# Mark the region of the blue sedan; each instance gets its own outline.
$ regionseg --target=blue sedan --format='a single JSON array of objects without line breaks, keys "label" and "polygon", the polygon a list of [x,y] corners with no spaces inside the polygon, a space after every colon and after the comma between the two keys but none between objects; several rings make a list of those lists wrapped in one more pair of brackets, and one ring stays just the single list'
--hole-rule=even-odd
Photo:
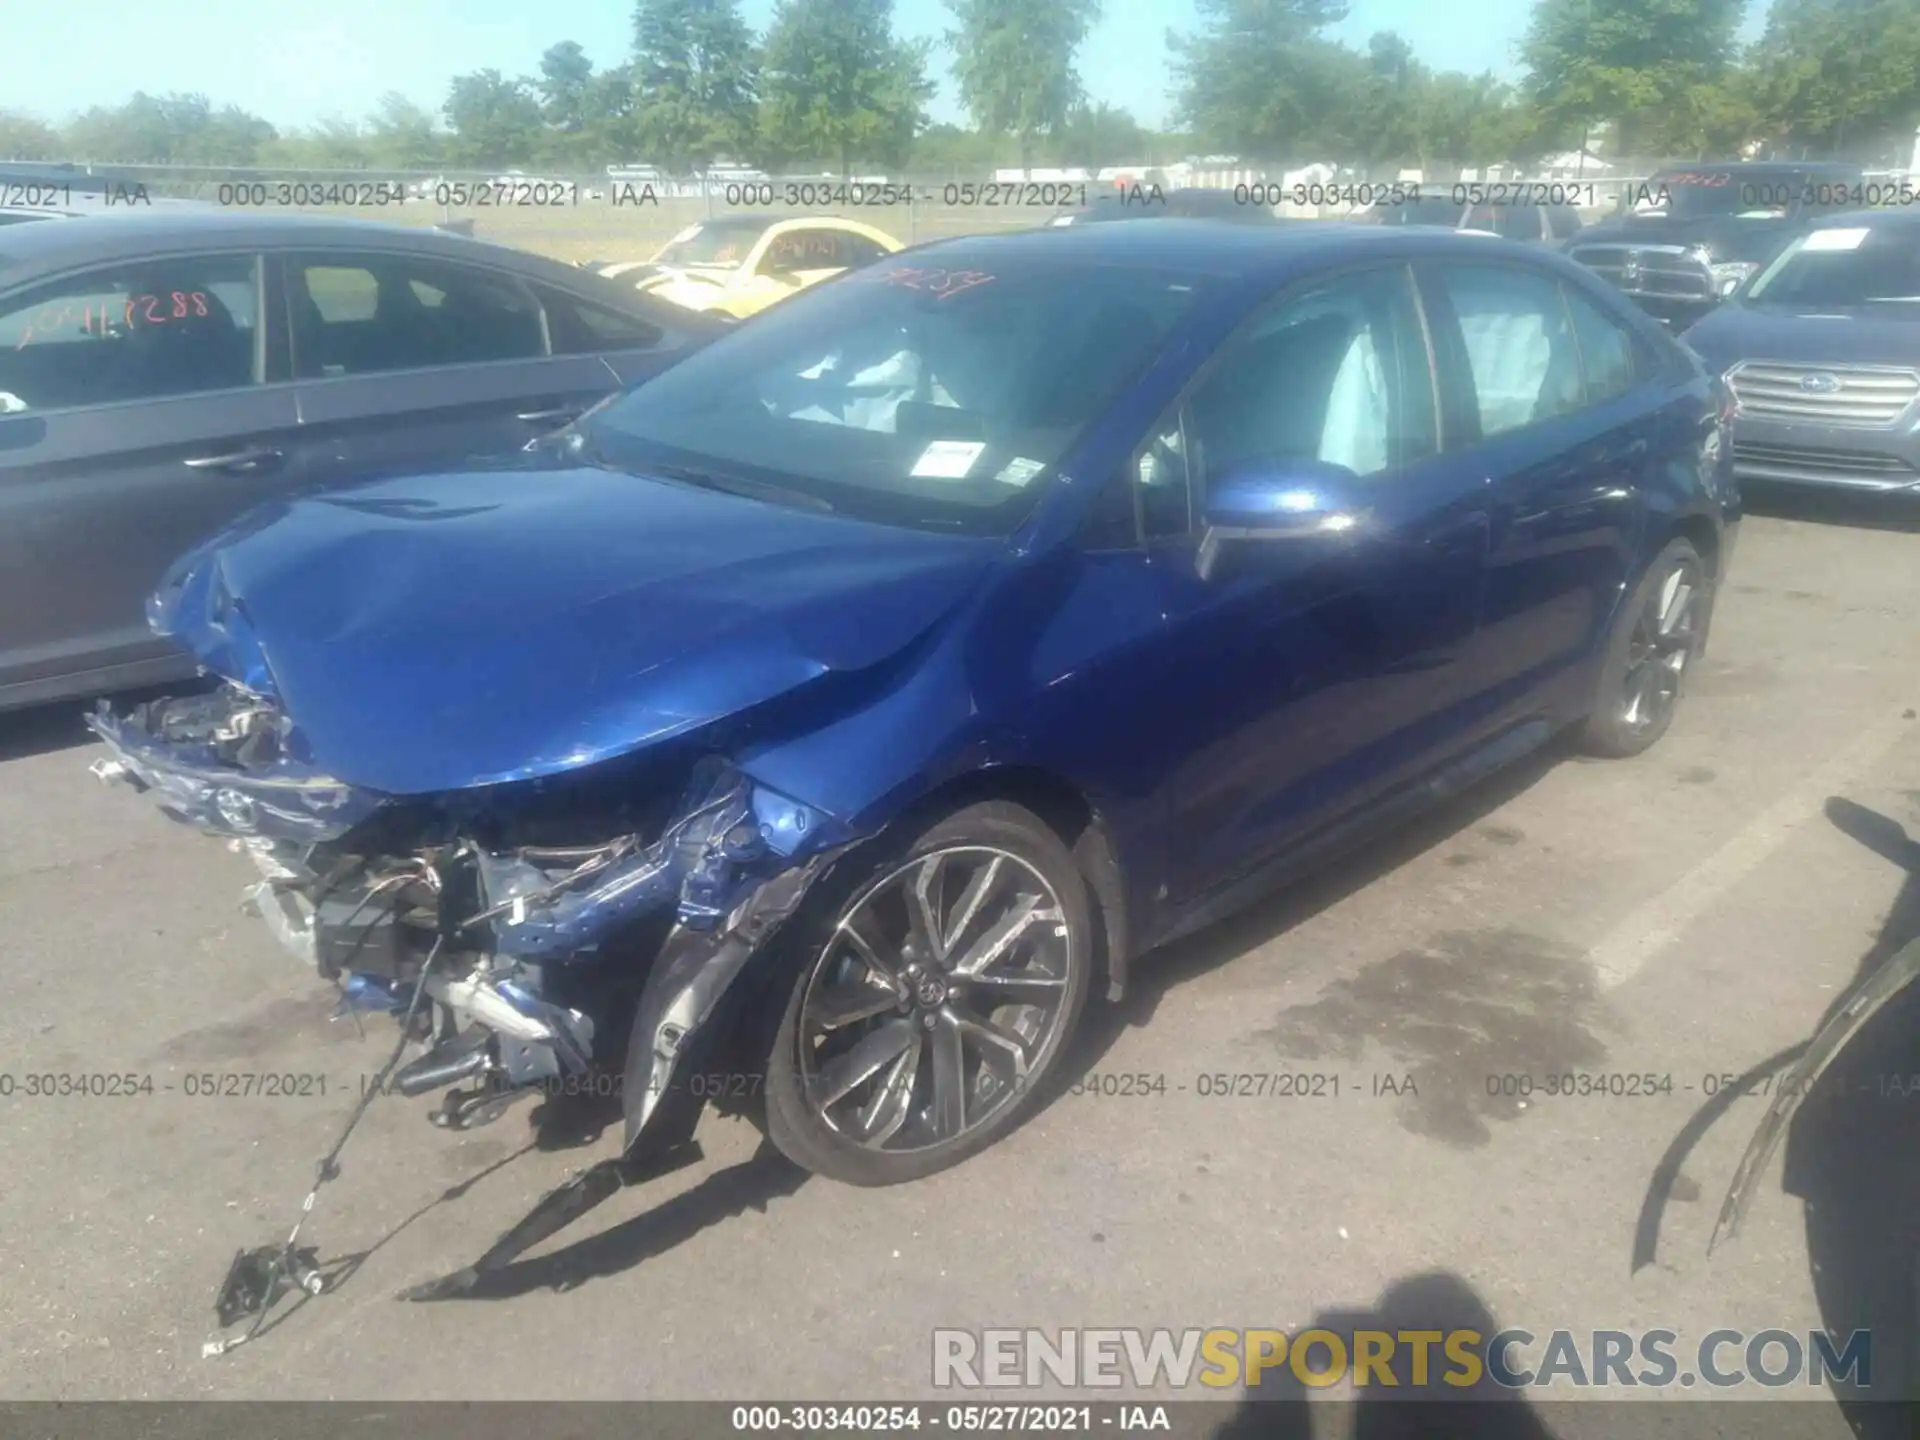
[{"label": "blue sedan", "polygon": [[109,752],[95,768],[149,790],[174,816],[243,842],[270,878],[259,901],[275,931],[359,1004],[400,1014],[422,1048],[394,1077],[405,1094],[447,1090],[441,1124],[489,1120],[518,1096],[605,1072],[622,1083],[628,1161],[684,1143],[705,1098],[760,1090],[773,1143],[806,1168],[861,1185],[928,1176],[1003,1137],[1047,1092],[1092,995],[1120,996],[1140,955],[1571,730],[1591,752],[1631,757],[1661,738],[1703,645],[1738,533],[1724,394],[1694,358],[1589,272],[1539,247],[1415,227],[1236,227],[1172,220],[945,241],[892,256],[808,291],[591,412],[516,469],[402,478],[269,506],[179,561],[150,606],[154,624],[227,682],[221,690],[95,718]]}]

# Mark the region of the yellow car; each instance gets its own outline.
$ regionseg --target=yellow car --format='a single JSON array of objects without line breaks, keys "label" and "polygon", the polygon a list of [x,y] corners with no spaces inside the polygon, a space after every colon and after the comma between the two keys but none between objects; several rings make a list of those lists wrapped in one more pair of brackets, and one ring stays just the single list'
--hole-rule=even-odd
[{"label": "yellow car", "polygon": [[782,217],[752,214],[734,214],[696,223],[680,231],[652,260],[595,266],[603,277],[632,280],[640,290],[691,310],[716,312],[738,318],[754,314],[807,286],[903,249],[901,242],[871,225],[835,217]]}]

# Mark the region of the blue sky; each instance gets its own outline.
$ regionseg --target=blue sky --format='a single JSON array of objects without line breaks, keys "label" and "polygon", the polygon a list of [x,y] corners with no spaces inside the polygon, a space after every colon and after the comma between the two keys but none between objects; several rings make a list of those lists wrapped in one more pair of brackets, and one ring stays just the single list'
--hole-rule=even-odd
[{"label": "blue sky", "polygon": [[[599,65],[617,63],[629,45],[631,4],[623,0],[239,0],[60,0],[50,4],[20,4],[8,19],[0,105],[58,120],[90,105],[120,103],[135,90],[205,92],[217,102],[234,102],[282,126],[304,125],[328,115],[360,119],[385,91],[397,90],[437,111],[451,75],[488,67],[515,74],[534,72],[540,52],[557,40],[576,39]],[[1529,0],[1353,0],[1350,17],[1334,33],[1357,44],[1381,28],[1397,30],[1432,67],[1515,75],[1515,52],[1531,8]],[[1105,0],[1106,14],[1079,57],[1083,81],[1093,98],[1126,107],[1149,126],[1165,122],[1170,102],[1164,32],[1194,26],[1193,0]],[[938,38],[948,26],[948,12],[940,0],[896,0],[896,30],[905,35]],[[960,119],[942,58],[935,119]],[[757,29],[765,25],[774,0],[745,0],[744,12]],[[1753,0],[1747,29],[1756,28],[1765,0]]]}]

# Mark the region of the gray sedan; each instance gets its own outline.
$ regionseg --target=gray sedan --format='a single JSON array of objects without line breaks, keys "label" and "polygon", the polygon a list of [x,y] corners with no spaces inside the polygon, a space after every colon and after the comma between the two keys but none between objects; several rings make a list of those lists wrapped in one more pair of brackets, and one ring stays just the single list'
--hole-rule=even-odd
[{"label": "gray sedan", "polygon": [[176,679],[193,667],[146,628],[144,600],[175,556],[257,503],[523,448],[613,391],[659,371],[724,327],[559,262],[444,233],[351,220],[155,208],[151,213],[0,227],[0,709]]}]

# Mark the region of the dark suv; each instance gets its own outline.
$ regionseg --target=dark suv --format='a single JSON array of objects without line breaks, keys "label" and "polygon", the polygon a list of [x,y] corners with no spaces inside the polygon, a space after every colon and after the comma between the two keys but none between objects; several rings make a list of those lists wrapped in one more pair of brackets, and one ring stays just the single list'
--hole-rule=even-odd
[{"label": "dark suv", "polygon": [[1622,212],[1581,232],[1567,253],[1610,281],[1656,318],[1679,330],[1698,320],[1821,216],[1867,205],[1861,169],[1840,164],[1755,162],[1701,165],[1668,170],[1630,186],[1622,198]]}]

